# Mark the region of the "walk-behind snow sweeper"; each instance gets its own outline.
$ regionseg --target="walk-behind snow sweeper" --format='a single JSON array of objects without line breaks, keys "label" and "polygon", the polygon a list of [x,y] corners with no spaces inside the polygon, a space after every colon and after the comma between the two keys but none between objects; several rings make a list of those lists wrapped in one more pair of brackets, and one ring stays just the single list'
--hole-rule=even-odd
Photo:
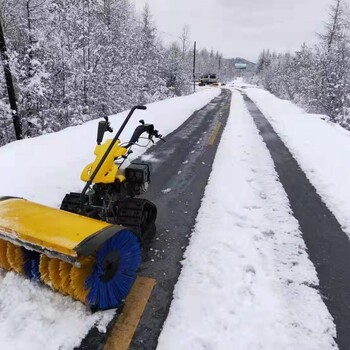
[{"label": "walk-behind snow sweeper", "polygon": [[136,197],[146,192],[150,181],[150,166],[143,162],[132,162],[124,169],[120,168],[132,152],[131,147],[136,146],[143,133],[150,142],[155,138],[163,139],[152,124],[145,124],[143,120],[135,130],[129,142],[122,144],[119,137],[136,109],[145,110],[145,106],[136,106],[131,110],[114,138],[101,143],[105,132],[113,132],[107,117],[99,123],[94,162],[86,166],[81,175],[81,179],[87,183],[81,193],[70,193],[65,196],[59,210],[34,203],[21,198],[9,197],[0,197],[0,268],[7,270],[13,270],[26,276],[31,279],[45,283],[51,288],[86,304],[93,310],[100,310],[118,307],[129,291],[136,277],[136,273],[141,260],[142,244],[146,237],[152,237],[155,232],[155,223],[157,212],[155,205],[148,200]]}]

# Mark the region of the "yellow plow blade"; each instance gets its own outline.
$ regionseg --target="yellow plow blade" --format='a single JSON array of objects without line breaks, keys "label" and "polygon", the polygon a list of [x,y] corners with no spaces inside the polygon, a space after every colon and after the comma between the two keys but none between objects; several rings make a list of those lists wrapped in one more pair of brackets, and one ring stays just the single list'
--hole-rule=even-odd
[{"label": "yellow plow blade", "polygon": [[112,226],[107,223],[38,204],[23,199],[15,198],[0,200],[0,237],[21,245],[31,247],[35,250],[46,250],[59,253],[74,258],[78,256],[76,248],[86,239]]}]

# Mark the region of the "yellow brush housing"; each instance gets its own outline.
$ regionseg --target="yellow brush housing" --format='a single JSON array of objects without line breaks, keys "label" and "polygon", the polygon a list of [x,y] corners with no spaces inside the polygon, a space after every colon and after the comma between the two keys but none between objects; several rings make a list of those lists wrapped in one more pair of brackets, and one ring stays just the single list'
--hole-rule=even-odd
[{"label": "yellow brush housing", "polygon": [[0,268],[7,270],[12,270],[22,274],[25,273],[24,269],[27,259],[24,252],[39,252],[38,269],[40,276],[40,280],[51,288],[82,302],[86,302],[87,295],[89,291],[85,285],[86,278],[91,275],[95,261],[96,252],[103,243],[125,228],[118,225],[112,225],[105,222],[74,214],[64,211],[48,207],[18,198],[2,197],[0,201]]},{"label": "yellow brush housing", "polygon": [[[16,240],[22,247],[22,245],[50,252],[59,253],[69,258],[78,258],[76,247],[89,237],[98,233],[103,230],[113,225],[97,220],[37,204],[23,199],[14,198],[0,201],[0,236],[16,243]],[[16,254],[14,251],[11,256]],[[14,257],[13,259],[19,259]]]}]

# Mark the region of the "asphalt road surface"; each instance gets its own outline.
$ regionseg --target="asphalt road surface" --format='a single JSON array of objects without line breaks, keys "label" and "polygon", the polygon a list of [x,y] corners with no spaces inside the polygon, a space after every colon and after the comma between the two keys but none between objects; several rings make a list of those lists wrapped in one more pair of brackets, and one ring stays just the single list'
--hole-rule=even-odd
[{"label": "asphalt road surface", "polygon": [[271,125],[254,103],[243,93],[247,107],[269,150],[275,165],[280,180],[288,196],[293,214],[298,221],[308,250],[309,256],[315,267],[319,278],[319,291],[329,311],[333,317],[336,325],[337,333],[336,341],[340,350],[350,350],[350,242],[337,220],[324,203],[288,149],[276,133]]},{"label": "asphalt road surface", "polygon": [[[159,142],[145,153],[141,159],[151,162],[152,168],[151,184],[146,197],[158,206],[157,234],[146,250],[139,275],[156,279],[156,284],[132,341],[130,349],[151,350],[156,348],[159,335],[168,313],[173,294],[173,290],[181,271],[181,261],[189,240],[208,180],[218,145],[229,114],[231,99],[231,91],[223,88],[220,95],[203,108],[195,113],[175,131],[166,137],[166,143]],[[92,329],[81,345],[79,349],[102,349],[109,334],[110,330],[117,318],[110,325],[109,330],[106,334],[100,333],[96,328]]]}]

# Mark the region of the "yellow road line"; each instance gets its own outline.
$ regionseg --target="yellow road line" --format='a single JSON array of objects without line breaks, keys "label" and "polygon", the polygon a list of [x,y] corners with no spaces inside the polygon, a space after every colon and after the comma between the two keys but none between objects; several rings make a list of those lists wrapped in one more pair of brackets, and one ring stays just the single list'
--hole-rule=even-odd
[{"label": "yellow road line", "polygon": [[143,277],[137,277],[129,294],[126,299],[122,312],[118,319],[104,348],[104,350],[127,350],[129,347],[146,305],[149,299],[156,282],[154,279]]},{"label": "yellow road line", "polygon": [[222,123],[220,122],[219,121],[215,128],[212,134],[209,139],[208,144],[209,145],[213,145],[218,134],[222,126]]}]

